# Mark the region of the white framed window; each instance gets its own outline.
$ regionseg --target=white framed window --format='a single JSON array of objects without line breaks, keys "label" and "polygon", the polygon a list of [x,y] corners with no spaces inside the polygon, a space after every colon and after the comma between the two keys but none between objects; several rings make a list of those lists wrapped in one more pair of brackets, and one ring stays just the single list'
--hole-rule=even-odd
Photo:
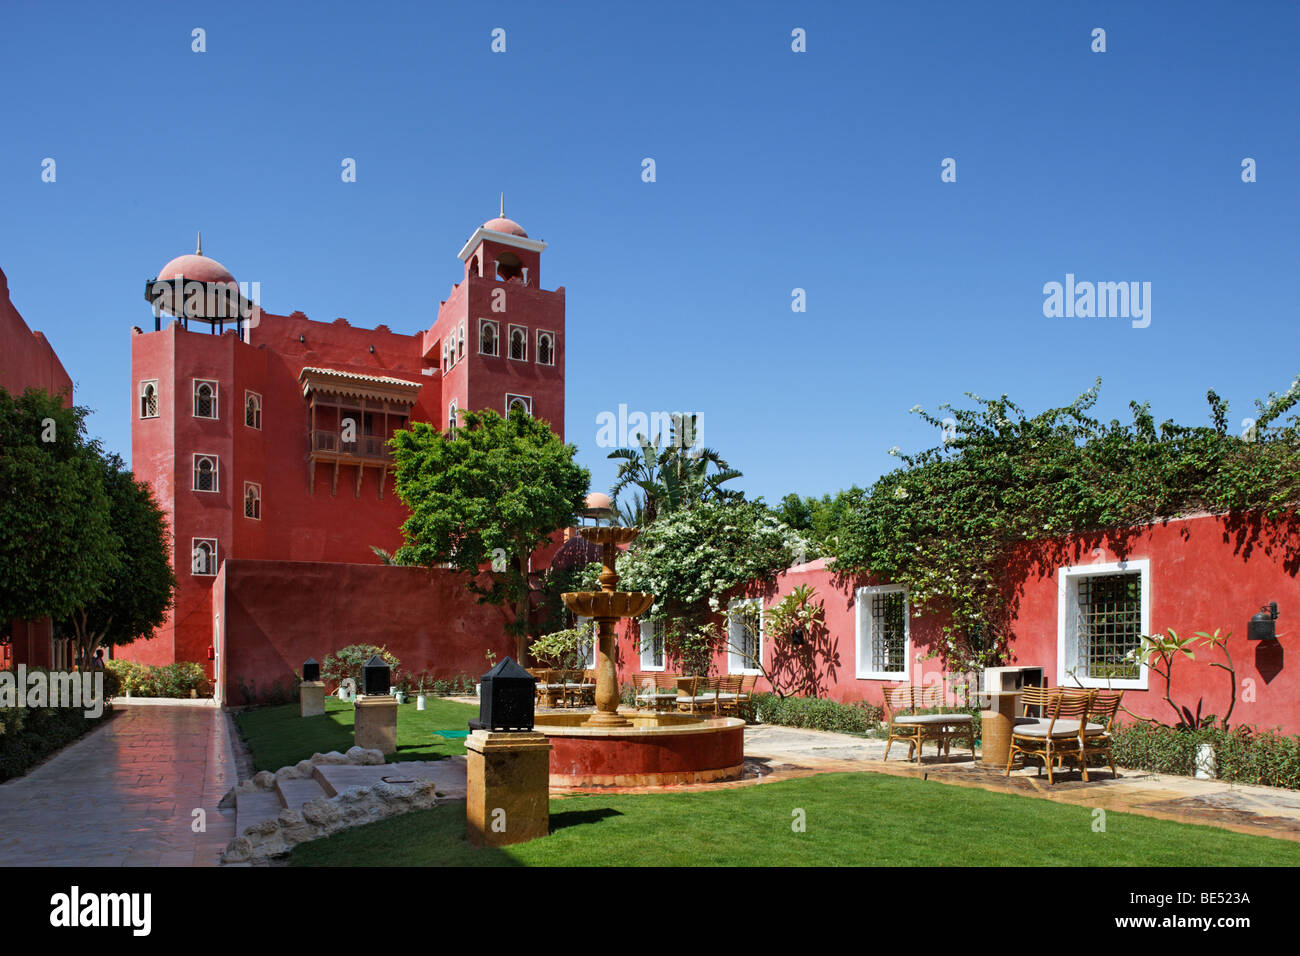
[{"label": "white framed window", "polygon": [[244,517],[256,520],[260,520],[262,490],[259,484],[251,482],[244,482]]},{"label": "white framed window", "polygon": [[488,356],[499,356],[499,327],[497,322],[490,320],[482,319],[479,326],[479,353]]},{"label": "white framed window", "polygon": [[537,364],[551,366],[555,364],[555,334],[548,331],[537,331]]},{"label": "white framed window", "polygon": [[1058,569],[1057,685],[1125,689],[1148,689],[1148,667],[1136,658],[1142,635],[1150,634],[1150,562],[1145,559],[1065,567]]},{"label": "white framed window", "polygon": [[448,341],[444,341],[442,345],[442,370],[444,374],[450,369],[449,356],[450,350]]},{"label": "white framed window", "polygon": [[218,419],[218,382],[211,380],[204,380],[194,379],[193,416],[199,418]]},{"label": "white framed window", "polygon": [[191,561],[191,570],[193,575],[210,576],[217,574],[218,560],[218,543],[216,538],[192,538]]},{"label": "white framed window", "polygon": [[507,418],[517,408],[526,414],[531,416],[531,397],[522,395],[512,394],[507,394],[505,398],[505,414]]},{"label": "white framed window", "polygon": [[584,657],[584,669],[595,669],[597,665],[597,639],[596,626],[592,618],[578,616],[575,627],[579,629],[586,628],[590,637],[579,645]]},{"label": "white framed window", "polygon": [[456,424],[458,407],[457,409],[457,399],[452,399],[449,404],[448,409],[448,423],[447,425],[448,431],[454,431]]},{"label": "white framed window", "polygon": [[640,623],[640,666],[643,671],[665,671],[665,652],[663,635],[658,622],[648,619],[643,619]]},{"label": "white framed window", "polygon": [[140,403],[139,418],[154,418],[159,417],[159,403],[158,380],[147,380],[140,383]]},{"label": "white framed window", "polygon": [[219,458],[215,455],[195,453],[193,457],[193,483],[192,490],[206,492],[219,492]]},{"label": "white framed window", "polygon": [[527,330],[524,326],[509,325],[509,359],[527,362],[528,352],[528,335]]},{"label": "white framed window", "polygon": [[760,674],[759,664],[763,656],[762,623],[762,598],[735,599],[728,604],[728,674]]},{"label": "white framed window", "polygon": [[457,337],[457,349],[456,360],[464,359],[465,352],[466,334],[464,322],[461,321]]},{"label": "white framed window", "polygon": [[246,426],[260,431],[262,427],[262,400],[260,394],[246,390],[245,397],[245,422]]},{"label": "white framed window", "polygon": [[858,588],[855,593],[856,654],[856,675],[857,679],[896,680],[909,678],[911,649],[909,604],[905,588],[899,584]]}]

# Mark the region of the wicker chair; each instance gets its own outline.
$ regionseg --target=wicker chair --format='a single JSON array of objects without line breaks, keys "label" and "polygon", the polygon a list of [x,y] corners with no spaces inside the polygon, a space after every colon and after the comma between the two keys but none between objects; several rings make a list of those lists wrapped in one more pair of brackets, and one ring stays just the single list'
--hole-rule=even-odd
[{"label": "wicker chair", "polygon": [[718,704],[718,687],[716,681],[705,677],[677,678],[678,695],[676,705],[678,711],[694,714],[699,713],[716,713]]},{"label": "wicker chair", "polygon": [[730,675],[718,679],[717,712],[719,716],[735,716],[739,715],[742,702],[745,698],[743,692],[743,685],[744,677],[740,675]]},{"label": "wicker chair", "polygon": [[1117,777],[1117,771],[1111,750],[1111,727],[1118,712],[1123,695],[1123,691],[1097,691],[1091,692],[1091,702],[1089,707],[1081,751],[1077,754],[1085,781],[1087,778],[1087,761],[1090,756],[1099,755],[1104,756],[1111,770],[1113,779]]},{"label": "wicker chair", "polygon": [[1017,753],[1022,754],[1022,761],[1032,758],[1041,761],[1048,769],[1049,783],[1054,783],[1054,765],[1074,756],[1080,758],[1083,780],[1088,781],[1086,761],[1082,760],[1085,736],[1088,732],[1086,718],[1092,703],[1092,690],[1083,694],[1063,693],[1059,688],[1050,690],[1044,695],[1047,709],[1043,719],[1018,724],[1013,728],[1008,762],[1005,775],[1009,776]]},{"label": "wicker chair", "polygon": [[924,742],[934,740],[946,763],[952,738],[964,738],[969,741],[972,759],[975,759],[973,719],[970,714],[915,714],[923,698],[924,689],[910,683],[891,688],[886,686],[883,696],[889,735],[883,760],[887,760],[892,743],[897,740],[909,743],[909,761],[915,753],[916,763],[921,764],[921,752]]}]

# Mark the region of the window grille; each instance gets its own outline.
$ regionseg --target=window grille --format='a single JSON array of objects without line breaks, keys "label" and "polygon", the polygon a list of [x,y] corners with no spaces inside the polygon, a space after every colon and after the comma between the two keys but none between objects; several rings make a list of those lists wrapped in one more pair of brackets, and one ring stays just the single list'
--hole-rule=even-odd
[{"label": "window grille", "polygon": [[1090,575],[1079,578],[1077,585],[1077,624],[1078,658],[1087,677],[1134,679],[1140,677],[1140,661],[1129,655],[1137,650],[1141,643],[1141,573],[1124,573],[1108,575]]},{"label": "window grille", "polygon": [[871,599],[872,630],[871,639],[871,668],[876,673],[901,672],[905,670],[906,637],[905,596],[901,591],[874,593]]}]

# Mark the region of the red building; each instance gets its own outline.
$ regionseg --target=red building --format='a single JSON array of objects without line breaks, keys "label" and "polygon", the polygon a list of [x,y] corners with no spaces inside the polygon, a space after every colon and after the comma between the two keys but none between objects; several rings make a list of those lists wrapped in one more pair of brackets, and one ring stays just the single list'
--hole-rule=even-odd
[{"label": "red building", "polygon": [[[1180,659],[1173,666],[1170,697],[1195,712],[1222,717],[1233,703],[1232,722],[1300,733],[1300,669],[1285,662],[1300,640],[1294,621],[1300,613],[1300,535],[1293,520],[1270,521],[1261,514],[1193,516],[1087,536],[1027,543],[1014,561],[1008,584],[1012,616],[1008,639],[1011,667],[1038,669],[1047,685],[1123,689],[1125,708],[1143,717],[1175,721],[1160,674],[1134,660],[1116,669],[1112,663],[1137,647],[1139,635],[1176,631],[1181,638],[1201,632],[1232,634],[1227,647],[1235,673],[1235,705],[1228,671],[1209,662],[1228,663],[1224,651],[1197,648],[1194,660]],[[844,577],[830,570],[825,559],[789,568],[774,579],[740,588],[730,603],[749,601],[764,612],[801,583],[815,588],[824,609],[824,626],[810,636],[811,657],[767,633],[767,615],[761,612],[759,628],[733,627],[730,649],[714,659],[717,674],[759,673],[745,657],[757,654],[786,692],[807,693],[805,661],[811,660],[816,693],[838,700],[882,703],[883,687],[912,682],[956,704],[952,691],[965,676],[946,673],[944,619],[931,614],[916,616],[905,587],[865,575]],[[643,624],[629,626],[618,642],[623,673],[673,668],[652,632]],[[1263,606],[1275,602],[1280,610],[1273,640],[1249,640],[1248,623]],[[984,675],[974,675],[978,690]]]},{"label": "red building", "polygon": [[[145,288],[155,308],[154,331],[135,329],[132,341],[132,463],[135,476],[150,483],[170,521],[179,587],[174,608],[154,637],[120,648],[117,655],[148,663],[203,661],[223,683],[219,649],[275,636],[226,633],[221,609],[241,606],[233,581],[250,582],[260,561],[314,568],[304,579],[325,601],[333,567],[348,581],[365,580],[343,566],[378,563],[372,547],[396,550],[406,511],[394,493],[385,439],[414,420],[444,426],[461,409],[525,410],[563,435],[565,291],[541,288],[542,243],[502,213],[472,233],[459,254],[463,271],[428,329],[405,335],[380,325],[372,329],[264,311],[243,294],[228,269],[199,251],[168,262]],[[330,633],[310,649],[317,657],[360,636]],[[283,648],[280,671],[302,662],[296,646]],[[218,575],[227,561],[240,562],[241,575]],[[409,587],[409,571],[389,578]],[[250,661],[238,666],[262,674]],[[372,605],[374,593],[358,603]]]},{"label": "red building", "polygon": [[[73,383],[54,350],[41,332],[31,330],[12,302],[6,274],[0,269],[0,388],[17,396],[31,388],[39,388],[62,398],[65,406],[71,406],[73,399]],[[48,617],[33,621],[17,620],[8,623],[9,641],[0,645],[0,668],[22,663],[35,666],[66,667],[70,658],[66,640],[54,640],[52,624]]]}]

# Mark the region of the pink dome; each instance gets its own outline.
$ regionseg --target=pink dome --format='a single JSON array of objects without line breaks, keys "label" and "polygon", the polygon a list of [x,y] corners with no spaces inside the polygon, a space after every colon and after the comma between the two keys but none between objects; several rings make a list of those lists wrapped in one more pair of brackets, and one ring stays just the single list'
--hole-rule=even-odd
[{"label": "pink dome", "polygon": [[483,224],[482,228],[493,231],[509,234],[523,238],[527,238],[527,234],[523,228],[516,222],[510,219],[502,217],[498,217],[488,221]]},{"label": "pink dome", "polygon": [[182,275],[186,278],[204,282],[235,282],[233,275],[220,263],[208,257],[196,254],[188,254],[177,257],[166,264],[157,275],[158,280],[169,280]]},{"label": "pink dome", "polygon": [[587,512],[602,510],[607,511],[612,510],[613,506],[610,496],[597,492],[586,496],[585,503]]}]

